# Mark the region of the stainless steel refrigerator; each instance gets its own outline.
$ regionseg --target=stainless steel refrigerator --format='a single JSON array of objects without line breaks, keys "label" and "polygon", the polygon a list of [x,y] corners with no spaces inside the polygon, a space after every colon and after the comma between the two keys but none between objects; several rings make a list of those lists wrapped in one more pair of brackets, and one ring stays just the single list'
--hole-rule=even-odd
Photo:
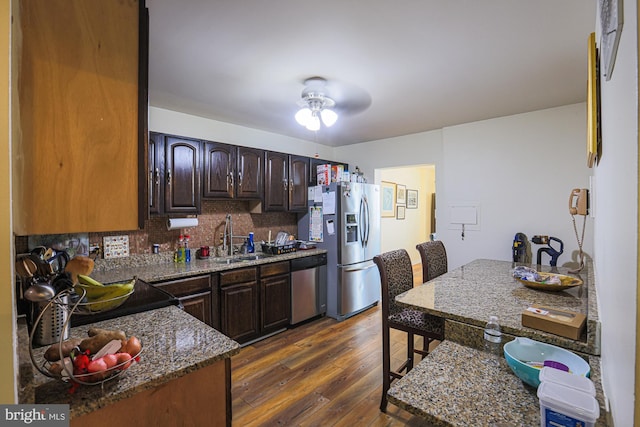
[{"label": "stainless steel refrigerator", "polygon": [[[317,248],[327,249],[327,315],[338,320],[343,320],[375,305],[380,300],[381,292],[380,278],[378,270],[372,259],[376,255],[380,253],[380,189],[378,185],[358,183],[332,183],[330,186],[321,186],[321,197],[318,188],[310,188],[309,211],[298,220],[298,239],[315,241]],[[318,214],[321,206],[323,215]]]}]

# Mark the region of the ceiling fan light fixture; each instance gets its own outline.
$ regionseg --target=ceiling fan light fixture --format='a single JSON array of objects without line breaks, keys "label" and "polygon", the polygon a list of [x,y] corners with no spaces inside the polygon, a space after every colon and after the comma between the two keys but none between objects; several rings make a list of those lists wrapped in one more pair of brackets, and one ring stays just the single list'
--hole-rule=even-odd
[{"label": "ceiling fan light fixture", "polygon": [[315,131],[319,130],[322,123],[326,128],[334,125],[338,118],[337,113],[331,109],[336,105],[334,100],[326,96],[323,90],[323,86],[326,81],[321,78],[311,78],[304,82],[309,85],[302,91],[302,100],[297,103],[302,107],[295,115],[295,119],[300,125],[305,126],[308,130]]},{"label": "ceiling fan light fixture", "polygon": [[337,121],[338,117],[337,113],[332,110],[328,109],[323,109],[321,112],[322,123],[323,122],[325,126],[330,127]]},{"label": "ceiling fan light fixture", "polygon": [[309,118],[309,119],[306,124],[306,128],[311,131],[318,131],[320,128],[320,119],[317,114],[316,112],[313,112]]},{"label": "ceiling fan light fixture", "polygon": [[301,109],[295,114],[295,118],[298,123],[302,126],[306,126],[309,121],[310,121],[312,114],[312,110],[306,107]]}]

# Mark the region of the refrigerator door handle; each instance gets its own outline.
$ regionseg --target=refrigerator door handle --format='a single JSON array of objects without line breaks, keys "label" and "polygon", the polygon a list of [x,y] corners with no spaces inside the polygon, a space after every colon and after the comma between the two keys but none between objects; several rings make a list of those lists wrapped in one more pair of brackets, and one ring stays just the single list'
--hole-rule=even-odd
[{"label": "refrigerator door handle", "polygon": [[365,227],[363,226],[364,220],[365,211],[364,204],[364,199],[362,196],[360,200],[359,213],[359,221],[358,219],[359,225],[359,233],[360,237],[361,247],[366,247],[365,232]]},{"label": "refrigerator door handle", "polygon": [[365,195],[364,199],[365,211],[366,212],[365,216],[366,220],[365,229],[365,247],[369,246],[368,245],[370,229],[370,213],[368,200]]},{"label": "refrigerator door handle", "polygon": [[361,268],[344,268],[343,266],[343,271],[347,272],[351,272],[364,271],[372,268],[376,268],[377,267],[376,264],[370,264],[369,266]]}]

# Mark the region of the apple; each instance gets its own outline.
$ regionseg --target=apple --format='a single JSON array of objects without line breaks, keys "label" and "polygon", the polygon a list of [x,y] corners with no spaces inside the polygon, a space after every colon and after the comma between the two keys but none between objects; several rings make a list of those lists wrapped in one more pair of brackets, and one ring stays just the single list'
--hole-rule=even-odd
[{"label": "apple", "polygon": [[107,370],[107,364],[104,359],[105,358],[99,358],[89,362],[87,369],[89,373],[94,373],[103,371]]},{"label": "apple", "polygon": [[108,354],[104,356],[103,355],[103,360],[104,360],[108,369],[112,368],[114,366],[118,363],[116,354]]}]

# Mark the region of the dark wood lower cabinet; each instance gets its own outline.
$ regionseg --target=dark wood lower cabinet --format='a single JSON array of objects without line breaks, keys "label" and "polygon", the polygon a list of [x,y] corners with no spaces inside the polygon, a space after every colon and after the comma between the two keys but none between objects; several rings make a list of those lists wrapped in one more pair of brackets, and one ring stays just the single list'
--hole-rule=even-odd
[{"label": "dark wood lower cabinet", "polygon": [[289,261],[265,264],[255,267],[232,270],[220,273],[220,329],[222,333],[242,344],[287,327],[289,323],[290,311],[290,284]]},{"label": "dark wood lower cabinet", "polygon": [[162,288],[165,291],[177,297],[180,301],[185,311],[208,325],[213,326],[212,321],[212,294],[211,289],[212,275],[208,275],[198,276],[175,280],[156,283],[152,285]]},{"label": "dark wood lower cabinet", "polygon": [[261,327],[263,335],[264,334],[288,327],[290,318],[290,286],[289,261],[277,263],[266,264],[261,267],[261,278],[260,282],[261,296]]}]

